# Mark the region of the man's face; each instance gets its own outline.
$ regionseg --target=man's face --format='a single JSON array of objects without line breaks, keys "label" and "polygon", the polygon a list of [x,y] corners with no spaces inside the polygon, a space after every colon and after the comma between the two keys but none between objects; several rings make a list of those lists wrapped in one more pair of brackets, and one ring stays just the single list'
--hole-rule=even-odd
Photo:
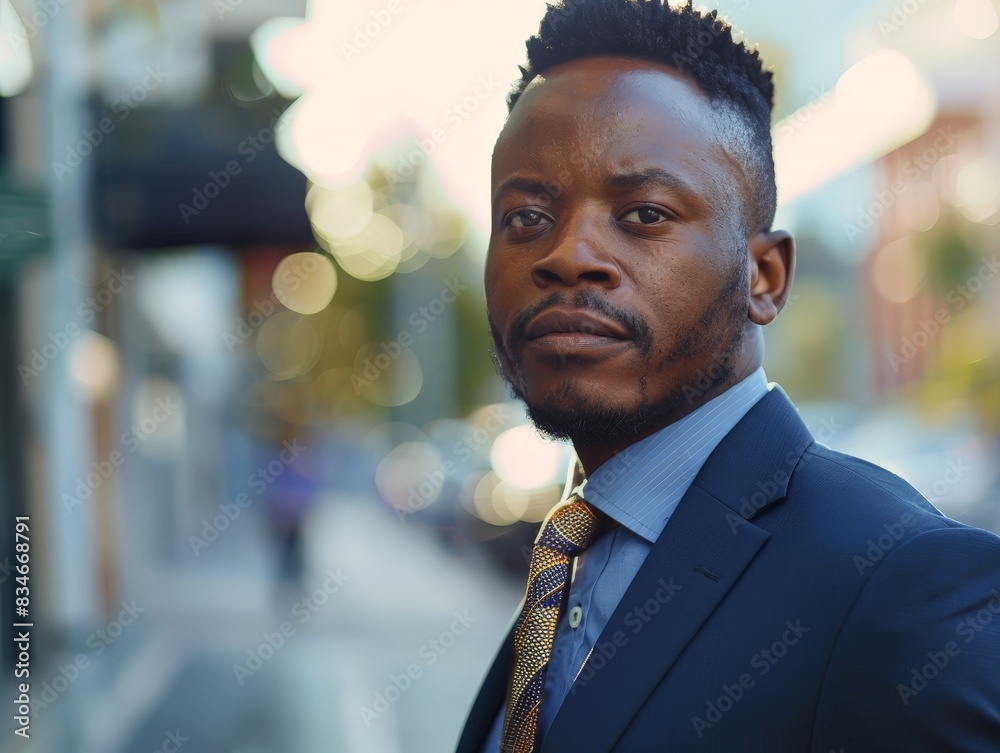
[{"label": "man's face", "polygon": [[492,164],[492,230],[484,278],[488,312],[499,368],[542,431],[583,444],[638,438],[693,410],[691,395],[730,379],[741,348],[748,310],[749,280],[739,168],[718,144],[723,141],[709,101],[692,83],[666,66],[605,56],[560,65],[534,81],[516,105],[497,143]]}]

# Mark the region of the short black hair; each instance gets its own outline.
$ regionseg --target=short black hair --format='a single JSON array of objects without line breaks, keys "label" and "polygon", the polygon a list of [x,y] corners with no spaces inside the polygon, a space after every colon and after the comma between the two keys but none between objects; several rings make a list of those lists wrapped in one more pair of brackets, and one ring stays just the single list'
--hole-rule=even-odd
[{"label": "short black hair", "polygon": [[694,10],[691,0],[684,6],[672,7],[664,0],[561,0],[556,4],[548,4],[537,35],[527,39],[527,66],[519,66],[522,75],[508,94],[507,103],[510,112],[533,79],[558,65],[587,57],[609,56],[635,58],[664,64],[689,76],[712,102],[735,112],[746,127],[744,134],[733,134],[730,146],[750,183],[746,186],[748,231],[769,230],[774,219],[776,196],[771,128],[774,89],[772,73],[764,68],[758,51],[733,38],[733,28],[713,10],[707,14]]}]

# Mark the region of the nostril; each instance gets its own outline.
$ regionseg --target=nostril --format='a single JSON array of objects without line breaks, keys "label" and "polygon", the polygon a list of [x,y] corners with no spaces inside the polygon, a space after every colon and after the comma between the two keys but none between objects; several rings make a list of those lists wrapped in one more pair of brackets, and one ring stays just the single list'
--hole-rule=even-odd
[{"label": "nostril", "polygon": [[561,279],[559,275],[553,271],[545,268],[535,269],[533,274],[543,282],[550,283],[559,282]]}]

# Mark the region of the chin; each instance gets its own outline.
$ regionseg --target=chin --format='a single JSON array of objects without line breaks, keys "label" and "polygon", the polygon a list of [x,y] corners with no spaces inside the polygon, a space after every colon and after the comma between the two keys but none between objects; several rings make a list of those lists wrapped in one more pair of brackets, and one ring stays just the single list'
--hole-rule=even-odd
[{"label": "chin", "polygon": [[646,434],[677,405],[674,399],[652,406],[645,399],[629,403],[612,402],[603,396],[597,399],[565,396],[561,400],[549,401],[525,401],[530,419],[541,433],[551,438],[570,441],[576,445],[588,445],[620,442]]}]

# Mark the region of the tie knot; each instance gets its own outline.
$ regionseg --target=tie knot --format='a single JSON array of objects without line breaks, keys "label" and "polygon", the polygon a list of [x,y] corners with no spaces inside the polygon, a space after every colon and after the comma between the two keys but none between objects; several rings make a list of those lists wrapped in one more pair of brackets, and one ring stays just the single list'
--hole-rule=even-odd
[{"label": "tie knot", "polygon": [[591,507],[579,496],[574,495],[553,510],[542,530],[536,545],[550,549],[573,558],[587,548],[603,527],[602,522]]}]

